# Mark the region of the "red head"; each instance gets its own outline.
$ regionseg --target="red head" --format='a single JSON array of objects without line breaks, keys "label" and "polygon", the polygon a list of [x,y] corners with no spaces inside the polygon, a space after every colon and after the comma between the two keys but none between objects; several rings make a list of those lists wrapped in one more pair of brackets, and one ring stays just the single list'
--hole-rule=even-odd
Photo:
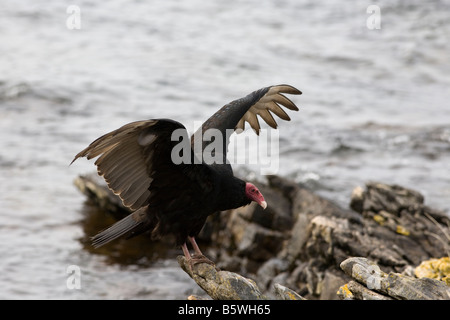
[{"label": "red head", "polygon": [[267,203],[264,198],[260,191],[259,191],[257,187],[252,184],[247,182],[245,188],[245,193],[248,199],[249,198],[251,200],[257,202],[264,210],[267,206]]}]

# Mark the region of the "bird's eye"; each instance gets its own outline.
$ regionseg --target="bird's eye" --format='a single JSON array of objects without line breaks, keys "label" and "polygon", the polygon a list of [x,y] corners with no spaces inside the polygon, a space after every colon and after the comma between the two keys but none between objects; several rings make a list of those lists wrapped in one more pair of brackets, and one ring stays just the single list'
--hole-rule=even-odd
[{"label": "bird's eye", "polygon": [[254,192],[257,190],[255,189],[250,190],[253,192]]}]

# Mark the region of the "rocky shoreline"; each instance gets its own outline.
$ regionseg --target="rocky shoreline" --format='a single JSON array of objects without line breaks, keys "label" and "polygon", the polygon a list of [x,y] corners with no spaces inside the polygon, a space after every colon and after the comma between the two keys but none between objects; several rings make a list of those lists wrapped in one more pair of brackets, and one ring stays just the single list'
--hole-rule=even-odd
[{"label": "rocky shoreline", "polygon": [[[293,182],[278,176],[267,176],[267,184],[255,183],[264,195],[269,205],[265,211],[253,204],[246,207],[211,215],[198,238],[206,248],[205,253],[221,269],[253,280],[262,296],[271,299],[280,299],[280,292],[290,292],[306,299],[450,299],[450,263],[448,259],[450,248],[450,219],[445,213],[425,205],[423,196],[416,191],[399,186],[373,182],[353,190],[349,209],[342,208]],[[129,212],[121,204],[119,199],[108,190],[103,181],[94,174],[77,178],[75,184],[95,205],[119,218]]]}]

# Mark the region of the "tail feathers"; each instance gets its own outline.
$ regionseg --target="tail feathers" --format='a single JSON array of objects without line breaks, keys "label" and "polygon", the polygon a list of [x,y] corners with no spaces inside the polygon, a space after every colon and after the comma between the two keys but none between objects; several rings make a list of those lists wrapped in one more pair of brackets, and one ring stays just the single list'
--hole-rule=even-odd
[{"label": "tail feathers", "polygon": [[129,215],[91,238],[92,244],[96,249],[124,235],[138,230],[142,232],[143,227],[147,225],[146,212],[147,207],[144,207]]}]

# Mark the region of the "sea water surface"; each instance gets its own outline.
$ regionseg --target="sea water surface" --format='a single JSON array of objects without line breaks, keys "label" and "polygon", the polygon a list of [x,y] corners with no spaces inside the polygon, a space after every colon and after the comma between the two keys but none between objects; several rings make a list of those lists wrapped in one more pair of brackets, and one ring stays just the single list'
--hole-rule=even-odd
[{"label": "sea water surface", "polygon": [[[371,180],[399,184],[423,192],[427,204],[449,212],[450,184],[450,1],[370,1],[338,2],[284,0],[276,1],[121,1],[23,1],[3,0],[0,12],[0,228],[0,299],[183,299],[199,290],[176,263],[177,249],[144,261],[112,260],[100,251],[89,250],[83,241],[87,236],[84,224],[92,209],[72,183],[76,176],[96,170],[93,161],[80,160],[69,166],[75,154],[101,135],[131,121],[155,118],[172,118],[189,126],[206,119],[226,103],[265,86],[286,83],[298,87],[304,94],[290,98],[300,107],[299,112],[291,113],[291,122],[279,121],[279,174],[303,184],[347,207],[352,188]],[[369,5],[376,5],[380,10],[379,29],[368,27]],[[249,165],[235,165],[235,170],[252,178],[261,178],[259,171]],[[78,12],[80,24],[74,28],[71,20]]]}]

